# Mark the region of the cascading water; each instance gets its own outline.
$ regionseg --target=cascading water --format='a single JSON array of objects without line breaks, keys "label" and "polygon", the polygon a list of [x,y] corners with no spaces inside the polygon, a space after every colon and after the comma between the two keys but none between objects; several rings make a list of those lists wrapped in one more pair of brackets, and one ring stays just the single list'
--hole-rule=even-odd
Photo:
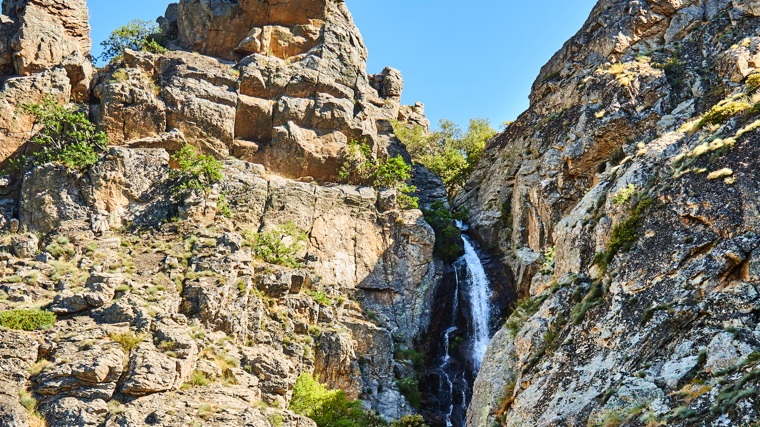
[{"label": "cascading water", "polygon": [[[502,311],[497,302],[493,308],[491,300],[494,295],[486,270],[474,243],[466,235],[462,234],[464,253],[453,265],[452,284],[447,295],[440,300],[442,320],[436,334],[437,340],[434,347],[437,351],[433,369],[429,372],[430,402],[430,426],[462,427],[466,422],[467,407],[472,393],[471,386],[479,370],[491,338],[491,318],[494,313],[499,316]],[[468,227],[458,222],[457,226],[465,232]]]},{"label": "cascading water", "polygon": [[490,300],[491,295],[490,284],[483,266],[478,255],[468,237],[463,235],[465,254],[463,258],[467,268],[468,278],[470,282],[469,293],[469,299],[471,311],[472,360],[476,373],[479,369],[491,338],[489,324],[491,315]]}]

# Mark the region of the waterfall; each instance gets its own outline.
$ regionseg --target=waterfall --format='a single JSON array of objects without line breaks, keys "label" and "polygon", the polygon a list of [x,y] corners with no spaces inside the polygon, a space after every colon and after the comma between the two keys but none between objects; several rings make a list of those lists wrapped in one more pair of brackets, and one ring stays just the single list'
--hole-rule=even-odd
[{"label": "waterfall", "polygon": [[471,306],[472,338],[472,358],[476,373],[480,367],[490,341],[490,333],[489,322],[491,315],[490,301],[491,295],[490,284],[483,266],[478,255],[468,237],[462,234],[465,251],[463,258],[467,268],[468,279],[470,280],[469,294],[469,301]]},{"label": "waterfall", "polygon": [[449,410],[446,417],[446,423],[447,427],[453,427],[451,420],[451,416],[453,412],[454,408],[453,399],[454,389],[453,384],[446,370],[450,360],[449,347],[449,337],[451,333],[458,329],[456,327],[452,327],[445,331],[444,336],[444,350],[445,354],[443,359],[443,363],[440,369],[443,374],[443,378],[445,378],[449,392],[450,398],[450,405]]}]

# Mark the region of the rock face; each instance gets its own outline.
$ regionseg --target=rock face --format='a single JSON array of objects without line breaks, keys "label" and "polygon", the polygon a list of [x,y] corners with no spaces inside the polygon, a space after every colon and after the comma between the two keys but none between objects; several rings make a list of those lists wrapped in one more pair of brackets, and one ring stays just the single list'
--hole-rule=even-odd
[{"label": "rock face", "polygon": [[[371,76],[366,73],[367,51],[343,1],[320,1],[272,2],[250,1],[236,3],[215,1],[184,1],[170,6],[161,22],[171,34],[177,34],[170,42],[193,53],[178,50],[162,55],[128,52],[121,63],[112,65],[94,80],[93,96],[101,101],[95,111],[99,122],[115,144],[133,145],[133,140],[159,136],[174,129],[182,132],[186,141],[220,158],[232,156],[264,165],[273,173],[292,179],[309,177],[321,181],[338,181],[337,171],[347,154],[347,143],[354,141],[369,144],[374,155],[384,158],[400,149],[388,147],[386,143],[397,142],[386,122],[390,119],[409,119],[401,111],[400,102],[403,80],[398,70],[387,68],[380,74]],[[156,145],[171,150],[177,149],[159,141]]]},{"label": "rock face", "polygon": [[470,208],[472,229],[486,245],[498,245],[505,254],[501,262],[512,273],[521,297],[531,298],[536,310],[520,310],[493,339],[476,382],[466,425],[547,426],[574,425],[746,425],[759,418],[753,393],[757,378],[758,324],[753,309],[757,299],[758,278],[752,265],[759,243],[756,188],[759,135],[756,51],[758,16],[754,1],[621,2],[599,1],[583,29],[564,46],[542,70],[532,89],[530,108],[502,133],[489,141],[483,160],[454,203]]},{"label": "rock face", "polygon": [[0,18],[0,73],[3,83],[0,95],[0,164],[4,169],[6,159],[16,154],[23,153],[33,125],[32,118],[20,111],[20,105],[39,102],[47,93],[62,102],[67,102],[73,96],[85,102],[89,96],[89,83],[94,71],[90,58],[91,43],[89,33],[88,11],[85,0],[66,0],[62,1],[42,0],[25,1],[15,0],[3,0]]}]

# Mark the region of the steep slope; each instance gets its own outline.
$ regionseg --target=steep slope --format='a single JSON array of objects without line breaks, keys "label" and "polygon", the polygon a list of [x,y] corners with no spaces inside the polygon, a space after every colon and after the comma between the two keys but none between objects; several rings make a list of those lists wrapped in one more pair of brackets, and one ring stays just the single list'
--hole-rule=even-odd
[{"label": "steep slope", "polygon": [[502,133],[490,141],[480,165],[455,202],[470,208],[472,229],[487,246],[498,247],[524,301],[492,341],[477,380],[468,416],[468,426],[656,425],[748,425],[759,418],[756,394],[760,340],[757,312],[758,200],[758,87],[760,6],[754,1],[601,1],[597,4],[583,28],[546,64],[533,86],[530,108]]},{"label": "steep slope", "polygon": [[[43,66],[3,47],[3,55],[17,59],[2,90],[9,98],[6,115],[26,124],[2,158],[31,154],[32,120],[19,107],[52,92],[61,101],[88,100],[92,121],[109,136],[111,145],[94,165],[79,172],[59,164],[27,165],[22,171],[0,178],[3,211],[0,241],[0,315],[41,308],[56,314],[58,322],[46,329],[24,332],[0,328],[0,425],[91,425],[95,426],[190,425],[311,426],[314,422],[287,410],[298,375],[309,372],[389,419],[417,412],[398,387],[398,381],[417,375],[408,355],[432,326],[433,303],[452,268],[433,256],[435,234],[418,209],[400,209],[396,190],[341,184],[338,169],[349,159],[352,140],[368,145],[371,158],[410,157],[390,127],[390,118],[428,127],[423,105],[400,106],[403,78],[391,67],[374,76],[366,74],[366,49],[343,1],[273,2],[231,2],[222,0],[173,3],[159,21],[168,36],[169,53],[129,52],[88,78],[76,80],[69,68],[89,50],[84,1],[2,3],[10,38],[21,21],[20,46],[29,46],[34,29],[62,46],[39,46],[56,54]],[[177,162],[170,156],[188,144],[223,161],[221,183],[179,196],[175,191]],[[412,179],[422,208],[440,200],[449,206],[441,180],[417,165]],[[36,83],[20,97],[14,91],[30,72],[38,79],[57,72],[59,91]],[[268,257],[266,253],[298,242],[289,257]],[[48,23],[31,20],[36,6],[52,17]],[[49,38],[48,26],[63,35]],[[39,63],[45,54],[30,55]]]}]

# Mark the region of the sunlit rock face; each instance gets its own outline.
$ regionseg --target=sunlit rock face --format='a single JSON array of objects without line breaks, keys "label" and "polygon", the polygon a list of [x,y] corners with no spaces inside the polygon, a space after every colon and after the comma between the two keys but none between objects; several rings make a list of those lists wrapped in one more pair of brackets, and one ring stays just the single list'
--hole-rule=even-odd
[{"label": "sunlit rock face", "polygon": [[454,204],[469,207],[471,227],[485,244],[501,248],[503,265],[515,277],[520,295],[535,302],[522,308],[492,340],[475,386],[473,401],[468,412],[468,425],[542,426],[631,424],[706,425],[746,425],[758,418],[754,394],[738,390],[756,387],[757,362],[758,320],[753,308],[758,298],[754,261],[760,245],[756,189],[758,137],[758,19],[757,1],[599,1],[582,29],[543,68],[532,89],[530,108],[488,144],[480,164]]}]

